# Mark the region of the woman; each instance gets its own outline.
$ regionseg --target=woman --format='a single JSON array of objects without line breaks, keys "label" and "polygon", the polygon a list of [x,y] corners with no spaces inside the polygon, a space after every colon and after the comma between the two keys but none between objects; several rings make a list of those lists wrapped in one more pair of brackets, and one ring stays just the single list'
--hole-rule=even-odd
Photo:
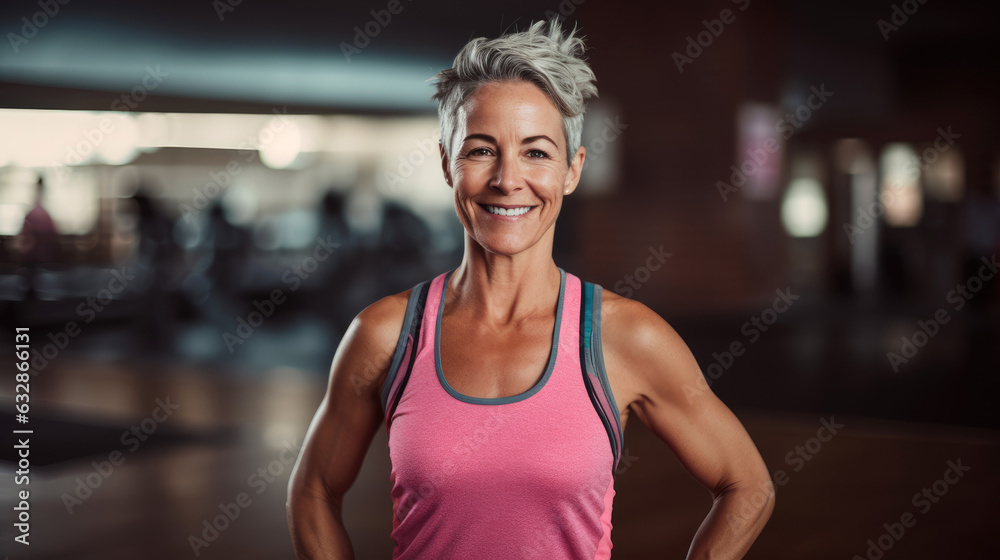
[{"label": "woman", "polygon": [[614,472],[621,449],[621,431],[633,414],[670,446],[693,476],[712,491],[715,503],[692,542],[688,558],[740,558],[748,550],[773,509],[773,488],[765,464],[737,418],[709,391],[696,361],[673,329],[646,306],[587,283],[557,267],[552,258],[553,232],[563,198],[575,191],[586,154],[580,139],[585,101],[596,94],[594,75],[582,58],[583,42],[574,32],[564,36],[557,23],[537,22],[526,31],[491,40],[474,39],[461,50],[452,68],[439,73],[436,84],[442,130],[440,151],[445,181],[454,191],[456,212],[466,231],[464,258],[458,267],[408,291],[379,300],[357,315],[334,357],[328,391],[312,423],[290,483],[288,517],[294,545],[300,558],[354,558],[343,523],[342,498],[356,476],[379,422],[386,422],[392,465],[394,558],[446,559],[492,558],[609,559]]}]

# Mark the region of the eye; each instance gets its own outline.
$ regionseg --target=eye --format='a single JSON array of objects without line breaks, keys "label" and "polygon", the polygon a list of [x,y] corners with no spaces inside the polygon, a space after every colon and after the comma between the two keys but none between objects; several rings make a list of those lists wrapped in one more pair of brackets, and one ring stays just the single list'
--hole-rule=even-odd
[{"label": "eye", "polygon": [[479,147],[475,148],[468,152],[467,156],[486,156],[491,155],[490,149],[483,147]]},{"label": "eye", "polygon": [[537,149],[532,149],[528,151],[529,157],[534,158],[547,158],[549,157],[548,153],[543,150]]}]

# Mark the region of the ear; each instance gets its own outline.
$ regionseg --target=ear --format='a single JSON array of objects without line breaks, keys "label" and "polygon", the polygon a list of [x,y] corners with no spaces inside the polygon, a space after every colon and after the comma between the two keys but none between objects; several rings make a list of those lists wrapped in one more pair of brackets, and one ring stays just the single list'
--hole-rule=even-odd
[{"label": "ear", "polygon": [[441,160],[442,168],[445,180],[448,185],[453,188],[453,184],[450,169],[450,162],[447,154],[443,145],[443,143],[439,142],[439,149]]},{"label": "ear", "polygon": [[586,149],[584,146],[580,146],[571,161],[564,185],[563,194],[567,195],[575,191],[580,179],[585,158]]}]

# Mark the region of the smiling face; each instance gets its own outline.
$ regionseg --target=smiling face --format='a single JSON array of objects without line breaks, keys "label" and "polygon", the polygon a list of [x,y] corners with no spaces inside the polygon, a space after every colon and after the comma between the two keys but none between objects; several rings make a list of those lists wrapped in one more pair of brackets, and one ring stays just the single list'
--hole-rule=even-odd
[{"label": "smiling face", "polygon": [[546,239],[550,254],[554,226],[564,196],[576,189],[586,150],[581,147],[569,163],[566,158],[566,141],[563,131],[562,115],[546,94],[537,86],[527,81],[490,83],[480,87],[459,111],[451,159],[441,150],[446,182],[455,189],[456,211],[469,236],[489,252],[510,255],[521,253]]}]

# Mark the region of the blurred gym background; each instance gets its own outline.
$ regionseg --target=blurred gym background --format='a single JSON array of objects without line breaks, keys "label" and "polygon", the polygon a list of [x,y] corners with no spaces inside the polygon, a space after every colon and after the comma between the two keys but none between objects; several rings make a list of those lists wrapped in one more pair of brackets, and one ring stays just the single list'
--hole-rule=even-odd
[{"label": "blurred gym background", "polygon": [[[16,543],[14,441],[2,455],[2,554],[11,558],[294,558],[283,515],[288,473],[325,386],[332,354],[351,319],[368,304],[458,265],[464,234],[440,170],[436,109],[429,80],[473,36],[493,37],[551,16],[582,27],[601,96],[588,108],[584,138],[589,153],[581,187],[566,199],[556,230],[555,262],[568,271],[651,306],[683,336],[718,394],[745,423],[778,482],[777,510],[747,558],[934,558],[998,552],[988,530],[998,519],[998,373],[1000,306],[995,256],[1000,242],[1000,72],[996,6],[971,2],[608,2],[601,0],[516,1],[460,7],[448,3],[374,0],[347,5],[314,1],[180,0],[168,3],[5,1],[0,12],[0,313],[5,331],[1,418],[15,428],[14,328],[31,328],[31,547]],[[630,422],[614,513],[615,558],[682,557],[712,501],[640,422]],[[391,556],[388,452],[382,429],[344,506],[358,559]],[[951,464],[969,466],[956,480]]]}]

